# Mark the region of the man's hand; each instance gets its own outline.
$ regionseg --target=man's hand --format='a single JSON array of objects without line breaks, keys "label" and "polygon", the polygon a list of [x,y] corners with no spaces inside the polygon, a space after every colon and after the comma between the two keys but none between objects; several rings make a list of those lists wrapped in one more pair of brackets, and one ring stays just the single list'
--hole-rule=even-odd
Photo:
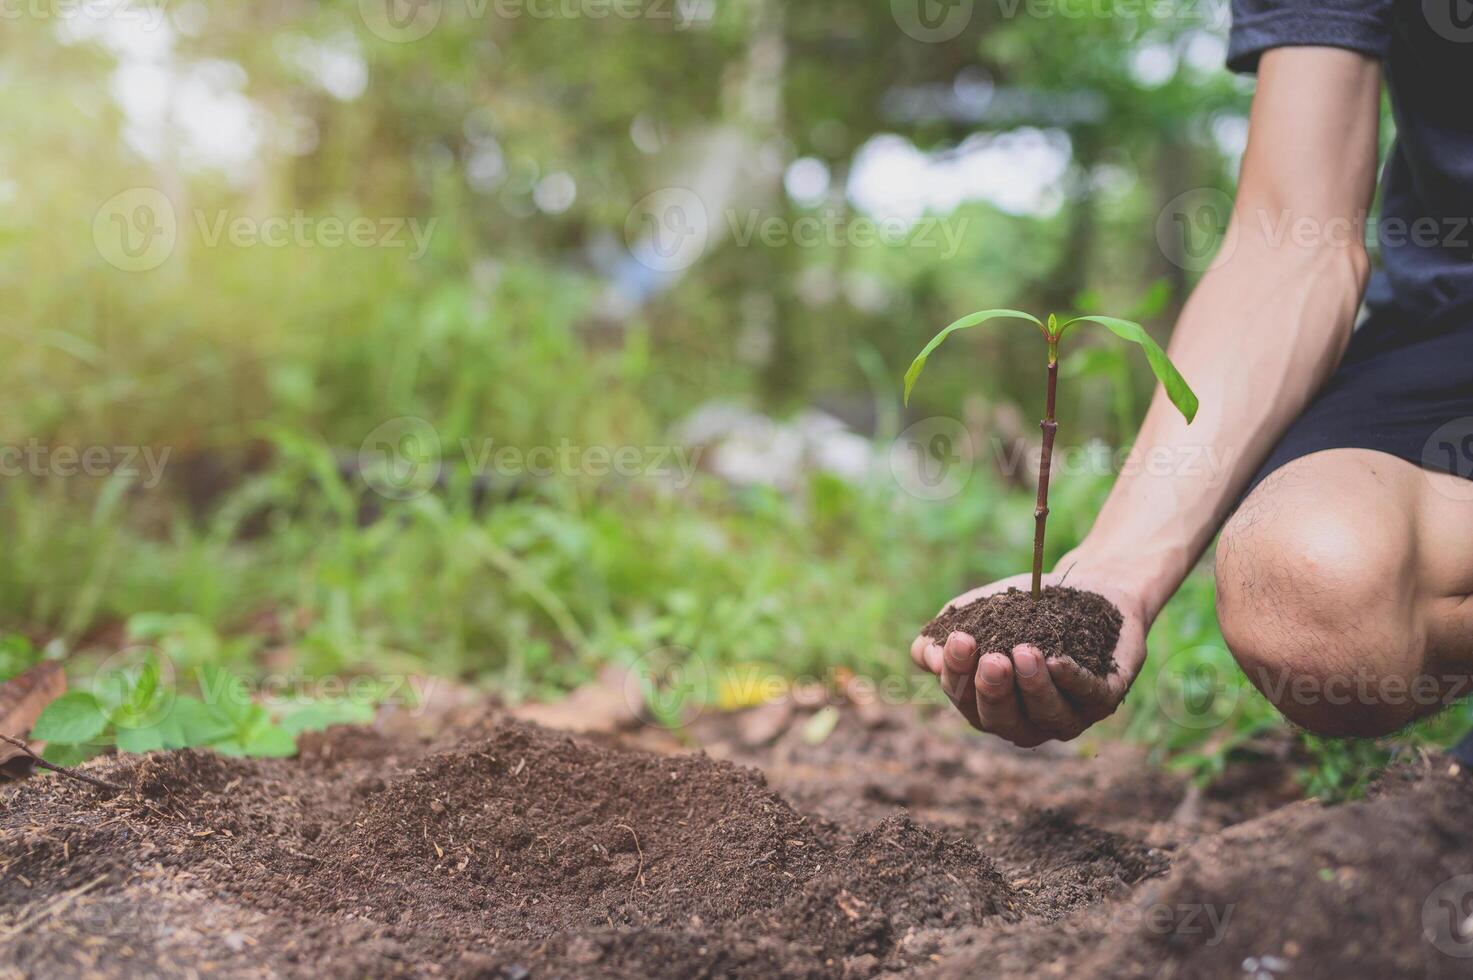
[{"label": "man's hand", "polygon": [[[1143,601],[1074,568],[1067,576],[1067,585],[1097,593],[1113,601],[1124,617],[1114,656],[1117,670],[1104,679],[1091,674],[1066,657],[1045,657],[1033,645],[1019,645],[1012,651],[978,651],[973,637],[956,631],[942,644],[922,635],[912,643],[911,656],[917,665],[937,675],[949,698],[973,726],[1026,748],[1052,740],[1069,741],[1116,709],[1141,668],[1146,655],[1145,638],[1149,625]],[[1015,587],[1028,591],[1032,577],[1024,573],[966,593],[948,603],[948,607],[963,606],[978,598]],[[1059,584],[1059,574],[1044,575],[1044,585]]]},{"label": "man's hand", "polygon": [[[1377,172],[1381,77],[1377,58],[1332,47],[1296,46],[1266,51],[1260,63],[1239,187],[1223,247],[1183,308],[1167,353],[1193,385],[1202,406],[1190,428],[1158,387],[1142,428],[1131,444],[1142,460],[1164,458],[1182,465],[1124,467],[1087,537],[1057,567],[1071,570],[1067,584],[1096,591],[1115,602],[1125,617],[1113,676],[1098,680],[1065,661],[1044,663],[1036,650],[976,651],[971,639],[955,635],[941,645],[917,637],[911,657],[939,677],[948,694],[973,725],[1024,746],[1073,737],[1114,710],[1143,664],[1147,626],[1192,569],[1272,448],[1341,361],[1359,309],[1369,270],[1363,232]],[[1272,230],[1307,221],[1318,229],[1349,227],[1352,235],[1276,236]],[[1014,585],[1027,589],[1028,576],[1017,576],[956,598],[956,604]],[[1186,462],[1205,456],[1214,463],[1206,469]]]}]

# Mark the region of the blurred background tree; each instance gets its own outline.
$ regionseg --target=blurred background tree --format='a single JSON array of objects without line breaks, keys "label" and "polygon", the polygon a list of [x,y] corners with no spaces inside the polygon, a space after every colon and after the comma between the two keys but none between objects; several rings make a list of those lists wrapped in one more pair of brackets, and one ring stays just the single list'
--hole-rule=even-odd
[{"label": "blurred background tree", "polygon": [[[581,341],[607,346],[640,329],[659,367],[643,402],[666,422],[690,407],[692,392],[750,396],[779,411],[864,390],[851,350],[871,345],[892,365],[931,325],[980,302],[1069,309],[1087,289],[1113,308],[1133,307],[1159,282],[1169,289],[1153,320],[1166,330],[1191,275],[1157,244],[1156,219],[1169,200],[1192,189],[1228,186],[1244,128],[1245,88],[1222,71],[1223,8],[1200,3],[1154,18],[1149,5],[981,4],[651,0],[395,0],[251,7],[197,1],[164,7],[121,7],[109,15],[17,18],[6,35],[8,243],[32,262],[11,262],[11,325],[60,332],[9,365],[16,381],[70,371],[78,349],[110,340],[109,375],[146,370],[149,348],[173,362],[201,359],[238,401],[198,406],[227,430],[272,414],[303,372],[276,355],[302,355],[308,371],[327,366],[309,348],[362,331],[389,295],[405,323],[439,287],[487,285],[514,264],[577,280]],[[210,247],[199,239],[220,210],[235,215],[365,215],[437,222],[426,257]],[[118,276],[91,245],[92,215],[114,193],[139,185],[163,190],[181,218],[175,255],[155,273]],[[642,199],[665,187],[694,188],[706,211],[705,246],[689,267],[651,271],[631,258]],[[114,380],[105,391],[56,391],[11,420],[18,435],[52,438],[60,425],[102,426],[137,389]],[[961,370],[931,405],[955,404],[958,386],[1008,393],[1020,366],[1006,342],[982,342],[979,373]],[[341,440],[362,429],[353,380],[333,385],[315,421]],[[855,247],[854,222],[894,222],[884,244]],[[181,441],[177,418],[150,432],[130,413],[128,436]],[[788,232],[776,240],[749,232],[776,218]],[[927,34],[924,14],[953,18]],[[952,247],[923,217],[960,239]],[[907,225],[927,233],[907,248]]]}]

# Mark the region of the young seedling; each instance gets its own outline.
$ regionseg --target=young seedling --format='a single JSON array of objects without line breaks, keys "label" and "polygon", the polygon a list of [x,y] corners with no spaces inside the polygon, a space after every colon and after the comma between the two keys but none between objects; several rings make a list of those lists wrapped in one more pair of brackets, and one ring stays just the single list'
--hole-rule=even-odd
[{"label": "young seedling", "polygon": [[1153,372],[1163,385],[1170,400],[1190,424],[1198,410],[1198,400],[1184,379],[1160,347],[1138,323],[1118,318],[1098,315],[1080,316],[1061,322],[1051,313],[1046,324],[1028,313],[1006,309],[993,309],[976,312],[955,321],[933,337],[911,364],[905,374],[904,400],[907,404],[914,385],[932,352],[951,334],[996,318],[1022,319],[1034,323],[1046,338],[1048,356],[1045,413],[1041,422],[1042,448],[1038,473],[1031,591],[1034,601],[1042,595],[1041,583],[1052,451],[1057,427],[1055,415],[1059,343],[1069,328],[1078,323],[1091,323],[1105,327],[1117,336],[1141,347]]}]

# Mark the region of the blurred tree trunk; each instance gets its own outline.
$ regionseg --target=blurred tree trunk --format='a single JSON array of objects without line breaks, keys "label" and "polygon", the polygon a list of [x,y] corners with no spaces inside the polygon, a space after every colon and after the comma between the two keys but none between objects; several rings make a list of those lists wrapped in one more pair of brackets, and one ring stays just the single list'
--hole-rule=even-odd
[{"label": "blurred tree trunk", "polygon": [[789,161],[784,104],[784,80],[787,52],[782,5],[774,0],[752,0],[752,27],[742,71],[737,112],[740,122],[764,153],[780,154],[774,189],[775,214],[789,232],[785,245],[777,248],[757,247],[751,262],[759,268],[770,297],[772,310],[771,335],[761,376],[763,392],[769,401],[781,405],[800,385],[805,373],[802,343],[797,335],[802,313],[790,289],[801,255],[790,234],[796,215],[782,187],[782,173]]},{"label": "blurred tree trunk", "polygon": [[[1154,183],[1157,219],[1164,213],[1174,198],[1203,182],[1190,144],[1163,134],[1156,156],[1156,179]],[[1175,238],[1161,242],[1153,224],[1152,235],[1158,245],[1149,252],[1153,259],[1152,280],[1165,279],[1170,287],[1170,297],[1161,315],[1162,323],[1174,324],[1185,302],[1191,283],[1188,273],[1188,260]]]},{"label": "blurred tree trunk", "polygon": [[1075,168],[1067,194],[1065,205],[1067,217],[1065,240],[1057,261],[1038,289],[1048,311],[1075,311],[1078,297],[1088,288],[1092,253],[1098,227],[1091,180],[1091,176],[1100,154],[1100,147],[1092,132],[1072,133],[1075,161]]}]

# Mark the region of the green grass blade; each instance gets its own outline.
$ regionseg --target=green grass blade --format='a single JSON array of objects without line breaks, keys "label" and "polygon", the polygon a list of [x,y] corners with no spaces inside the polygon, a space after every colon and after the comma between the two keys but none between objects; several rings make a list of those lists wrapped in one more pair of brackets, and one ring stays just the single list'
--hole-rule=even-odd
[{"label": "green grass blade", "polygon": [[1164,387],[1170,399],[1189,423],[1195,418],[1199,405],[1198,399],[1186,381],[1161,348],[1139,323],[1108,316],[1089,315],[1075,318],[1067,322],[1060,332],[1061,336],[1073,324],[1083,321],[1102,325],[1121,338],[1139,345],[1143,349],[1151,368]]},{"label": "green grass blade", "polygon": [[913,361],[905,373],[904,384],[904,400],[907,405],[914,385],[925,365],[930,354],[953,332],[975,326],[990,319],[1004,317],[1028,320],[1043,330],[1043,324],[1036,317],[1024,312],[1007,309],[992,309],[972,313],[955,321],[936,334]]}]

